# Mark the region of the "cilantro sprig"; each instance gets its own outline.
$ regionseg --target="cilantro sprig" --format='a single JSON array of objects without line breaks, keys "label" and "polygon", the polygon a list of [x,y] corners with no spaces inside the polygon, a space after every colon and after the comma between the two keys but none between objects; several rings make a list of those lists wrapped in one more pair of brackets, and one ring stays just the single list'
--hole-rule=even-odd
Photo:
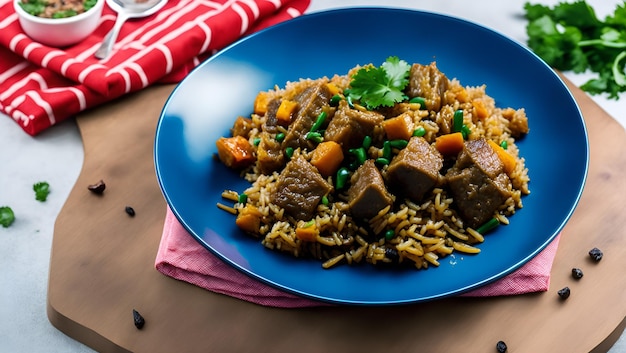
[{"label": "cilantro sprig", "polygon": [[578,73],[590,71],[598,75],[582,85],[581,89],[591,94],[607,94],[610,99],[618,99],[621,92],[626,92],[626,3],[617,6],[612,15],[608,15],[604,20],[598,19],[593,8],[584,0],[579,0],[569,3],[562,2],[552,7],[528,3],[524,4],[525,15],[528,20],[526,29],[528,37],[528,46],[547,63],[558,70],[571,71]]},{"label": "cilantro sprig", "polygon": [[357,71],[351,78],[350,88],[347,93],[353,101],[358,101],[368,109],[375,109],[382,106],[389,107],[408,98],[404,93],[404,89],[409,82],[410,66],[407,62],[397,57],[393,56],[388,58],[380,67],[367,66]]},{"label": "cilantro sprig", "polygon": [[10,207],[6,206],[2,206],[1,208],[0,206],[0,225],[1,225],[6,228],[10,226],[14,221],[15,220],[15,216],[13,211]]},{"label": "cilantro sprig", "polygon": [[48,196],[50,192],[50,188],[49,183],[45,182],[38,182],[33,185],[33,189],[35,192],[35,196],[36,200],[43,202],[46,201],[47,197]]}]

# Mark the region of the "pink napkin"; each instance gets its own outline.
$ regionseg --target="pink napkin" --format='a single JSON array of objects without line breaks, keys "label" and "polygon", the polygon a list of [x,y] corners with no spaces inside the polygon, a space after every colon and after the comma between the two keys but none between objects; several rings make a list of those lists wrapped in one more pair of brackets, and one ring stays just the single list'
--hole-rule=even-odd
[{"label": "pink napkin", "polygon": [[[165,220],[164,229],[155,263],[156,268],[159,272],[176,279],[187,282],[208,290],[266,306],[294,308],[330,305],[323,302],[312,300],[287,293],[255,280],[226,264],[197,242],[184,228],[168,207]],[[497,281],[464,294],[471,297],[512,295],[535,292],[547,291],[549,287],[551,266],[556,253],[560,236],[556,237],[546,248],[530,261],[516,271]]]}]

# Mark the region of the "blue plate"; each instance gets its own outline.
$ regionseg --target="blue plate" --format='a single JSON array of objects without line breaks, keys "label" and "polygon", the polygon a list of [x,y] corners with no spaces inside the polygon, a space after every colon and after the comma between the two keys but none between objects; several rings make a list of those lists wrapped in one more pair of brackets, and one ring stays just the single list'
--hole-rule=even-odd
[{"label": "blue plate", "polygon": [[[442,15],[408,10],[380,8],[357,8],[328,11],[306,15],[259,32],[240,41],[213,56],[197,68],[175,88],[163,109],[156,132],[155,161],[157,176],[165,198],[175,215],[198,242],[231,265],[254,278],[287,291],[311,298],[340,304],[381,305],[419,302],[457,294],[479,287],[507,275],[534,257],[559,233],[570,217],[578,202],[586,179],[589,153],[585,124],[577,104],[560,78],[540,59],[521,45],[491,30],[463,20]],[[342,266],[329,270],[321,269],[321,262],[293,258],[264,248],[259,241],[243,234],[235,225],[233,216],[216,208],[224,189],[242,191],[250,185],[215,159],[215,140],[228,134],[234,120],[238,115],[249,116],[257,92],[303,78],[315,78],[345,73],[357,64],[381,64],[388,56],[397,56],[410,63],[428,64],[435,59],[441,72],[465,85],[487,85],[487,92],[500,107],[525,108],[529,118],[530,134],[517,143],[529,169],[531,194],[523,199],[524,207],[510,218],[511,225],[501,227],[487,236],[479,255],[458,255],[443,259],[440,267],[421,271],[378,269],[371,266]]]}]

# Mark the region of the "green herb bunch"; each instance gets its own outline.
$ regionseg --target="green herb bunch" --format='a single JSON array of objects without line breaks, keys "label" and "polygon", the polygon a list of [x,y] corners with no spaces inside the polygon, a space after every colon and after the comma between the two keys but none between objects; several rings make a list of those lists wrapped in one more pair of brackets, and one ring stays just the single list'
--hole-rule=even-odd
[{"label": "green herb bunch", "polygon": [[610,99],[618,99],[620,93],[626,91],[626,3],[617,6],[613,13],[602,20],[598,19],[593,8],[584,0],[578,0],[570,3],[562,2],[552,8],[544,5],[525,3],[524,8],[526,17],[529,21],[526,28],[528,39],[528,46],[549,65],[559,70],[581,73],[588,71],[598,74],[595,78],[589,80],[580,87],[590,94],[607,94]]}]

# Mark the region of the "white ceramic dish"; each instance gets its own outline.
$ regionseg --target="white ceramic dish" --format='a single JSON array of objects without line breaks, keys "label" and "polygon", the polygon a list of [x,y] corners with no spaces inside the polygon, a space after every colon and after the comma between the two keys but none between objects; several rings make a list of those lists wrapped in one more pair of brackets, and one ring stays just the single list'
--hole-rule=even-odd
[{"label": "white ceramic dish", "polygon": [[85,12],[72,17],[54,19],[48,18],[44,18],[32,15],[23,10],[19,4],[22,0],[14,0],[14,9],[18,16],[21,27],[28,36],[34,40],[42,44],[54,47],[65,47],[79,42],[83,40],[88,36],[97,28],[102,12],[105,0],[98,0],[92,8]]}]

